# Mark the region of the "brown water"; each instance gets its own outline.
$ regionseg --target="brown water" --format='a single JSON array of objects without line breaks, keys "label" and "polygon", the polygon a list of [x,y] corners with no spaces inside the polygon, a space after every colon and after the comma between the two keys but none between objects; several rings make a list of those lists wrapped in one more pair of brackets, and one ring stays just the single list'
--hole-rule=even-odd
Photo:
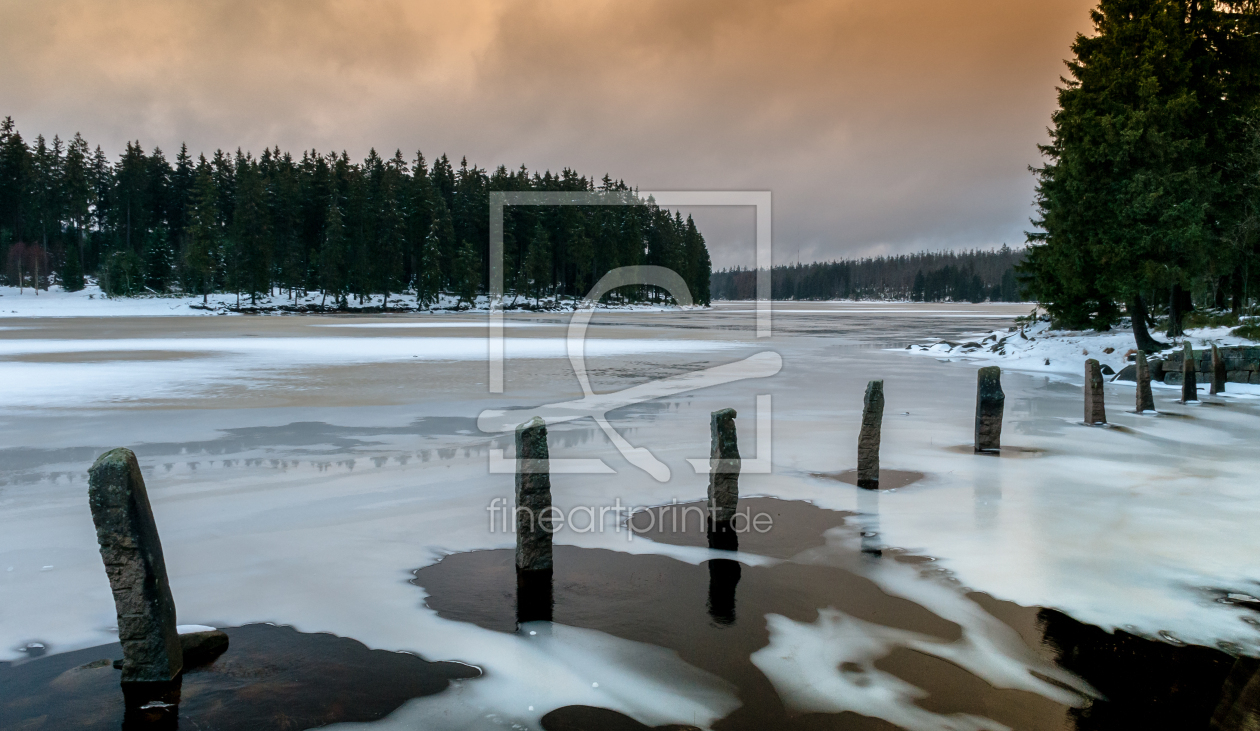
[{"label": "brown water", "polygon": [[[742,706],[712,727],[721,731],[764,729],[887,729],[887,722],[852,714],[792,713],[749,657],[769,643],[765,615],[774,613],[801,622],[815,621],[819,608],[834,608],[864,621],[925,634],[949,643],[961,638],[959,626],[906,599],[885,594],[876,584],[845,567],[805,563],[810,550],[825,545],[824,531],[845,528],[846,514],[820,509],[805,502],[750,497],[739,506],[774,517],[773,531],[740,533],[731,547],[747,553],[789,560],[772,566],[751,566],[718,557],[696,566],[668,557],[557,545],[551,585],[518,590],[512,550],[457,553],[415,572],[414,583],[427,591],[426,604],[442,616],[502,632],[539,631],[544,622],[519,622],[519,601],[538,607],[540,591],[550,602],[550,620],[676,650],[684,661],[735,684]],[[1101,696],[1066,705],[1026,691],[996,688],[952,663],[905,648],[894,649],[874,665],[927,692],[917,705],[938,715],[974,714],[1017,729],[1056,730],[1243,728],[1260,720],[1260,663],[1207,648],[1178,646],[1118,632],[1112,635],[1055,611],[1000,601],[973,591],[967,598],[1017,632],[1040,657],[1075,673],[1099,691]],[[660,542],[691,546],[711,546],[704,524],[689,509],[701,504],[681,504],[638,514],[634,520],[640,534]],[[611,728],[610,712],[570,706],[542,719],[548,730]],[[848,556],[853,562],[892,561],[922,566],[926,580],[932,580],[931,558],[888,552]],[[648,728],[622,716],[618,728]]]}]

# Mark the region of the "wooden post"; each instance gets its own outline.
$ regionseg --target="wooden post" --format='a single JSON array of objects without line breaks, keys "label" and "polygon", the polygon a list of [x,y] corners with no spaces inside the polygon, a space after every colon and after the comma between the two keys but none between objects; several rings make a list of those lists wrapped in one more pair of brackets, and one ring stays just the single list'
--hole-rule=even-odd
[{"label": "wooden post", "polygon": [[1084,412],[1084,420],[1087,425],[1106,424],[1106,420],[1104,404],[1104,382],[1099,361],[1095,359],[1088,359],[1085,363]]},{"label": "wooden post", "polygon": [[540,417],[535,418],[518,426],[516,430],[517,469],[515,479],[516,503],[516,532],[517,536],[516,565],[518,571],[551,570],[553,565],[552,546],[552,504],[549,475],[549,461],[546,424]]},{"label": "wooden post", "polygon": [[880,464],[879,457],[881,435],[882,417],[884,407],[883,380],[874,380],[869,382],[864,396],[863,411],[858,447],[858,464],[857,487],[869,489],[878,489]]},{"label": "wooden post", "polygon": [[1004,406],[1004,393],[1001,386],[1001,370],[998,366],[981,367],[978,372],[976,416],[975,421],[975,452],[1000,452],[1000,439]]},{"label": "wooden post", "polygon": [[1216,395],[1225,391],[1227,374],[1226,364],[1217,345],[1213,344],[1211,348],[1212,379],[1210,390],[1210,395]]},{"label": "wooden post", "polygon": [[708,491],[708,502],[710,530],[718,530],[733,519],[738,503],[738,479],[741,466],[735,423],[736,413],[734,409],[727,408],[711,413],[711,444],[710,475]]},{"label": "wooden post", "polygon": [[119,635],[123,652],[122,683],[166,683],[175,679],[183,668],[183,654],[176,626],[176,611],[164,563],[162,548],[138,462],[132,450],[120,448],[102,454],[89,470],[89,503],[101,553],[116,605]]},{"label": "wooden post", "polygon": [[1185,341],[1183,345],[1183,359],[1182,370],[1183,374],[1182,393],[1182,402],[1186,403],[1199,400],[1197,394],[1197,370],[1193,352],[1189,341]]},{"label": "wooden post", "polygon": [[1153,411],[1155,410],[1151,381],[1151,373],[1148,361],[1144,352],[1138,351],[1136,358],[1136,384],[1137,388],[1136,399],[1136,413],[1141,413],[1148,410]]}]

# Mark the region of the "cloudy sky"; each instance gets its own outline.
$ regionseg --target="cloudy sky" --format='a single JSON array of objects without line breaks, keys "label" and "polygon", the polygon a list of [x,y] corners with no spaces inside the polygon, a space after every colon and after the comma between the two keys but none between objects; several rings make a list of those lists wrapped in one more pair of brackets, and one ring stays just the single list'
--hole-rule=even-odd
[{"label": "cloudy sky", "polygon": [[[113,156],[128,138],[171,151],[186,141],[192,150],[280,148],[392,152],[462,155],[482,167],[574,168],[596,178],[607,172],[643,189],[749,189],[773,191],[775,262],[1023,243],[1034,185],[1026,166],[1036,163],[1073,35],[1089,30],[1089,0],[627,0],[287,1],[241,0],[0,0],[0,115],[12,115],[25,136],[81,133]],[[748,211],[695,211],[719,266],[752,263],[752,217]]]}]

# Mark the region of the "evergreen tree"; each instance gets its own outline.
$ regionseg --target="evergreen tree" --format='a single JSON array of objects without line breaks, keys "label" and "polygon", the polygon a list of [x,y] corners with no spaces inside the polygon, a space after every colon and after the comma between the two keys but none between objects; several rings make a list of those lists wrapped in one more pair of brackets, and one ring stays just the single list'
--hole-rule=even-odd
[{"label": "evergreen tree", "polygon": [[344,307],[348,287],[346,237],[341,210],[334,193],[329,203],[324,236],[319,255],[320,286],[324,294],[325,301],[329,293],[333,294],[335,302]]},{"label": "evergreen tree", "polygon": [[432,221],[428,235],[425,238],[416,266],[415,287],[418,306],[428,307],[437,302],[441,289],[440,248],[438,226],[438,221]]},{"label": "evergreen tree", "polygon": [[[1036,169],[1040,232],[1028,235],[1032,245],[1022,272],[1031,290],[1061,326],[1107,328],[1119,317],[1119,303],[1127,304],[1139,349],[1152,351],[1160,347],[1148,333],[1145,292],[1164,292],[1169,299],[1170,334],[1180,333],[1180,311],[1187,302],[1184,293],[1209,272],[1222,234],[1221,221],[1232,218],[1233,196],[1221,182],[1239,112],[1256,102],[1255,70],[1236,63],[1240,57],[1254,58],[1255,13],[1240,3],[1199,0],[1103,0],[1093,14],[1095,36],[1077,38],[1068,67],[1072,77],[1060,91],[1049,144],[1041,148],[1048,164]],[[1229,16],[1231,7],[1252,18],[1241,25]],[[1240,73],[1251,79],[1249,88],[1235,79]]]},{"label": "evergreen tree", "polygon": [[461,242],[455,264],[456,268],[455,290],[457,295],[457,309],[461,302],[467,301],[471,305],[475,304],[476,294],[481,281],[480,258],[477,251],[467,239]]},{"label": "evergreen tree", "polygon": [[189,291],[202,294],[204,303],[208,301],[208,294],[215,289],[217,271],[221,256],[221,236],[213,178],[208,164],[203,157],[197,170],[188,208],[187,244],[184,261]]},{"label": "evergreen tree", "polygon": [[522,274],[522,288],[528,295],[534,297],[536,306],[550,283],[550,261],[551,257],[549,237],[542,224],[538,223],[535,227],[533,235],[529,240],[526,256],[521,270]]},{"label": "evergreen tree", "polygon": [[229,229],[229,245],[233,266],[232,286],[237,293],[248,293],[252,304],[256,303],[258,295],[271,290],[271,267],[272,241],[263,182],[258,163],[246,157],[237,159],[236,197],[232,223]]},{"label": "evergreen tree", "polygon": [[144,270],[145,287],[156,293],[166,293],[173,272],[174,254],[171,246],[167,229],[163,226],[159,226],[147,234],[143,260]]}]

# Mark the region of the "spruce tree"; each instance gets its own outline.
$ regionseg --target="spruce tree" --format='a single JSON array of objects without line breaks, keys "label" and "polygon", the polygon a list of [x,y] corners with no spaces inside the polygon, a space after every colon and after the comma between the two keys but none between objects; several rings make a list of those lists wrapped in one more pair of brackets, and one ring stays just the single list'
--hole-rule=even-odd
[{"label": "spruce tree", "polygon": [[430,230],[424,241],[416,266],[415,286],[417,303],[418,307],[430,307],[438,301],[441,288],[442,276],[440,267],[441,258],[438,226],[438,221],[433,221],[430,226]]},{"label": "spruce tree", "polygon": [[335,194],[330,198],[323,239],[319,255],[319,279],[323,297],[322,305],[326,303],[328,294],[332,294],[336,303],[342,306],[346,305],[345,298],[348,284],[346,238],[341,210]]},{"label": "spruce tree", "polygon": [[184,264],[189,291],[203,295],[203,303],[208,302],[208,294],[215,289],[216,274],[221,256],[221,235],[216,202],[217,194],[214,188],[214,181],[208,164],[203,157],[196,173],[187,213],[187,244],[184,256]]},{"label": "spruce tree", "polygon": [[481,282],[481,275],[480,258],[476,249],[469,240],[465,240],[461,242],[455,264],[455,290],[458,298],[456,304],[457,310],[461,302],[467,301],[470,306],[475,305],[477,291]]},{"label": "spruce tree", "polygon": [[[1179,332],[1180,289],[1190,289],[1210,271],[1232,203],[1222,177],[1238,112],[1256,102],[1255,71],[1237,60],[1254,56],[1255,40],[1229,17],[1237,14],[1256,16],[1245,4],[1204,0],[1103,0],[1092,14],[1096,34],[1077,37],[1069,66],[1071,77],[1060,91],[1049,144],[1041,148],[1048,163],[1036,169],[1040,232],[1029,234],[1031,248],[1022,272],[1030,289],[1061,326],[1107,328],[1119,317],[1119,303],[1128,305],[1138,347],[1149,352],[1161,346],[1147,333],[1145,293],[1158,292],[1170,303],[1170,332]],[[1249,89],[1230,80],[1240,75],[1252,79]]]},{"label": "spruce tree", "polygon": [[542,223],[538,223],[535,227],[533,234],[528,243],[526,256],[521,270],[526,293],[535,299],[535,305],[539,304],[540,298],[550,283],[551,263],[550,240]]}]

